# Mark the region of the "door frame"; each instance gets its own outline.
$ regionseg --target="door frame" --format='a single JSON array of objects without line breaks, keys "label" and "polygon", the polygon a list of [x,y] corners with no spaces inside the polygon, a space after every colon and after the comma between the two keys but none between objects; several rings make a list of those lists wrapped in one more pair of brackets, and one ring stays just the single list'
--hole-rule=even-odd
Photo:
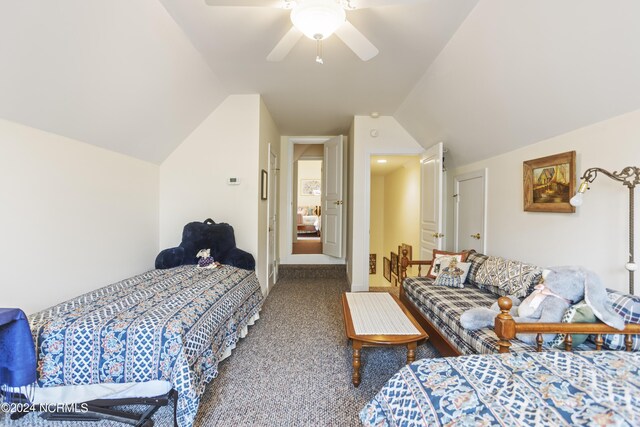
[{"label": "door frame", "polygon": [[[275,284],[278,278],[279,253],[278,248],[279,199],[278,182],[279,169],[278,164],[278,154],[272,150],[272,144],[268,143],[268,150],[269,159],[268,164],[268,186],[267,209],[267,295]],[[276,219],[274,223],[275,228],[272,233],[269,229],[271,226],[271,208],[274,207],[274,214]],[[270,267],[271,269],[270,261],[273,261],[273,284],[271,282]],[[274,166],[272,169],[271,161],[272,157],[274,160]]]},{"label": "door frame", "polygon": [[[337,258],[322,254],[292,254],[293,237],[292,234],[294,217],[293,216],[293,153],[295,144],[323,144],[335,136],[314,136],[312,137],[289,137],[287,143],[287,166],[286,189],[285,195],[286,203],[286,215],[284,218],[285,223],[284,228],[286,229],[284,246],[286,249],[286,253],[280,255],[280,264],[345,264],[345,251],[343,251],[343,257]],[[345,229],[343,224],[343,243],[345,239]],[[343,160],[343,176],[345,171]],[[343,196],[343,201],[347,198]]]},{"label": "door frame", "polygon": [[370,239],[370,222],[371,202],[370,198],[371,186],[371,156],[393,156],[420,155],[424,153],[425,149],[421,147],[414,149],[400,149],[394,150],[391,148],[385,151],[366,151],[364,154],[364,194],[368,195],[364,201],[364,210],[365,214],[363,218],[357,219],[363,222],[364,231],[363,236],[363,244],[365,249],[363,252],[363,257],[359,263],[355,258],[353,261],[353,269],[359,268],[358,263],[362,269],[362,274],[365,290],[369,290],[369,261]]},{"label": "door frame", "polygon": [[[477,178],[481,178],[483,186],[483,220],[481,233],[484,236],[483,241],[483,247],[480,249],[483,254],[487,254],[487,224],[488,184],[488,168],[478,170],[454,176],[453,197],[459,194],[459,185],[461,181]],[[458,244],[458,236],[459,230],[458,226],[459,214],[459,204],[454,200],[454,219],[453,217],[454,225],[454,251],[459,251]]]}]

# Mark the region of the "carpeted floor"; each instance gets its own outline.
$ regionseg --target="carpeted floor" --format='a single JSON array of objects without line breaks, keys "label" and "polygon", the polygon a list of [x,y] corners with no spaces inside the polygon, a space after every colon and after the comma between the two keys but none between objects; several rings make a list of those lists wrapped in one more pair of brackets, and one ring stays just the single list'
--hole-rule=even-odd
[{"label": "carpeted floor", "polygon": [[[259,321],[249,329],[249,335],[239,342],[231,357],[220,364],[218,377],[209,384],[202,399],[195,426],[359,426],[358,414],[362,407],[406,361],[406,349],[402,347],[388,348],[365,348],[362,353],[362,383],[358,389],[351,385],[351,348],[344,334],[340,297],[347,288],[346,278],[284,278],[278,282],[264,304]],[[32,413],[16,423],[0,416],[0,425],[20,427],[27,426],[45,426],[78,427],[82,425],[109,426],[122,426],[112,422],[89,423],[67,422],[60,424],[45,423]],[[154,416],[155,426],[166,427],[172,426],[172,407],[165,407]],[[437,353],[430,344],[421,344],[417,352],[417,358],[434,357]]]}]

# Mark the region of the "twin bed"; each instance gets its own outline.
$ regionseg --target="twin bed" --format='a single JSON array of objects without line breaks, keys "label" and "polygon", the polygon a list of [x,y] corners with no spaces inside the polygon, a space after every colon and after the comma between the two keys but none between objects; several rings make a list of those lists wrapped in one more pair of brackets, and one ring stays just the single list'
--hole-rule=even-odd
[{"label": "twin bed", "polygon": [[255,272],[226,265],[213,269],[198,268],[193,265],[184,265],[171,269],[150,271],[75,298],[29,317],[36,347],[38,379],[35,403],[76,403],[96,399],[161,396],[171,390],[177,393],[175,415],[177,426],[187,427],[193,424],[205,385],[218,375],[218,364],[231,350],[258,316],[263,297]]},{"label": "twin bed", "polygon": [[640,354],[619,351],[581,352],[550,351],[467,356],[430,359],[423,359],[401,369],[361,411],[360,418],[365,426],[550,426],[640,426]]}]

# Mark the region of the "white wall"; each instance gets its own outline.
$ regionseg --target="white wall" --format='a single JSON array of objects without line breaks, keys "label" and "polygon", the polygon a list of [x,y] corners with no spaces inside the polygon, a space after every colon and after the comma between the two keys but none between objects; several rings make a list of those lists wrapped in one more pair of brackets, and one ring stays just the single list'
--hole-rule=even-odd
[{"label": "white wall", "polygon": [[[599,167],[611,171],[618,171],[627,166],[640,166],[640,110],[633,112],[542,141],[520,149],[455,169],[449,177],[484,168],[488,168],[488,196],[487,253],[530,262],[541,266],[582,265],[596,272],[610,288],[628,291],[628,274],[624,268],[628,254],[628,188],[601,174],[584,196],[584,204],[573,214],[523,212],[522,165],[523,161],[573,150],[577,152],[576,173],[580,177],[586,168]],[[636,288],[640,287],[638,276]],[[639,212],[637,200],[635,210]]]},{"label": "white wall", "polygon": [[[202,221],[209,217],[218,222],[226,222],[233,226],[238,247],[252,254],[256,260],[256,268],[263,292],[267,293],[267,202],[260,199],[261,169],[268,170],[268,142],[274,142],[277,151],[280,137],[268,111],[257,94],[230,96],[160,165],[160,248],[174,247],[180,243],[182,231],[185,224],[192,221]],[[227,185],[228,177],[240,178],[240,185]]]},{"label": "white wall", "polygon": [[153,268],[158,249],[158,166],[74,140],[0,119],[0,234],[2,238],[0,249],[2,288],[0,307],[21,307],[29,314],[92,290]]},{"label": "white wall", "polygon": [[[258,148],[260,103],[260,95],[231,95],[201,123],[192,133],[160,166],[160,248],[178,246],[184,225],[192,221],[202,221],[209,217],[215,221],[230,223],[234,228],[237,246],[257,257],[258,253],[258,210],[260,173]],[[228,177],[240,178],[240,185],[227,185]]]},{"label": "white wall", "polygon": [[297,206],[312,207],[321,205],[321,195],[302,195],[302,180],[317,180],[321,182],[322,174],[322,160],[305,160],[301,159],[297,161],[298,169],[297,177],[298,181],[297,192],[298,201]]},{"label": "white wall", "polygon": [[[349,184],[349,208],[350,213],[348,217],[349,229],[348,275],[350,279],[352,291],[368,291],[369,218],[370,172],[370,156],[378,154],[419,154],[424,150],[393,117],[383,116],[375,119],[368,116],[355,116],[352,130],[353,134],[353,144],[350,148],[349,162],[352,179]],[[378,134],[374,138],[371,134],[372,129],[378,130]]]}]

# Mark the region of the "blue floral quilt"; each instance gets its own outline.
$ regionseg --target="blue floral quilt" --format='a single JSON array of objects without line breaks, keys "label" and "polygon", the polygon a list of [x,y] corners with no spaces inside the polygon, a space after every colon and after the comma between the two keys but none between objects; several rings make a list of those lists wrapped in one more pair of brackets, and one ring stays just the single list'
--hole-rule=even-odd
[{"label": "blue floral quilt", "polygon": [[365,426],[577,426],[640,426],[640,353],[606,351],[596,352],[554,352],[533,352],[424,359],[402,368],[360,412],[360,419]]},{"label": "blue floral quilt", "polygon": [[206,384],[218,374],[217,366],[224,350],[238,341],[238,333],[261,308],[263,297],[255,272],[227,266],[215,269],[200,269],[190,265],[166,270],[153,270],[91,292],[30,316],[29,320],[36,345],[38,381],[40,387],[105,383],[142,382],[152,380],[167,380],[178,393],[177,420],[181,427],[192,425]]}]

